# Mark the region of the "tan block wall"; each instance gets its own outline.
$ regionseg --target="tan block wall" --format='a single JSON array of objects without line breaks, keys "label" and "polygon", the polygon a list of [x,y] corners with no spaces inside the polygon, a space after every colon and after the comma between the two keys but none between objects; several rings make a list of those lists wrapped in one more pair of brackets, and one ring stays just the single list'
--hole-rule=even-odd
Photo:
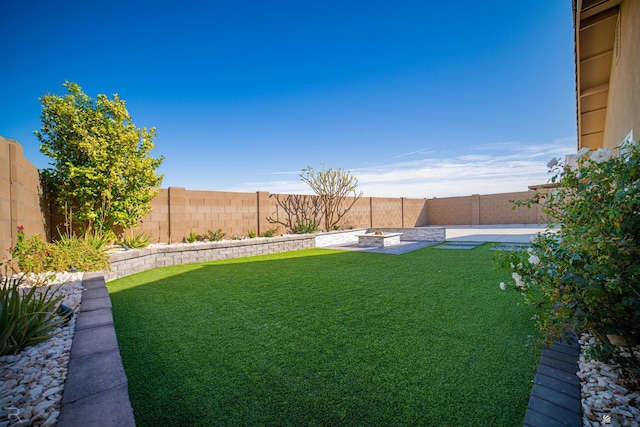
[{"label": "tan block wall", "polygon": [[519,192],[515,193],[507,193],[487,195],[480,196],[479,200],[480,204],[480,224],[536,224],[539,220],[539,210],[537,205],[531,208],[523,207],[519,207],[513,210],[514,205],[513,201],[529,199],[535,194],[532,192]]},{"label": "tan block wall", "polygon": [[26,237],[36,234],[46,236],[45,219],[43,212],[44,201],[41,202],[42,194],[40,183],[40,177],[38,169],[24,157],[24,152],[22,147],[17,141],[0,137],[0,259],[8,257],[8,249],[16,243],[18,225],[24,227]]},{"label": "tan block wall", "polygon": [[484,225],[507,224],[534,224],[543,223],[544,219],[539,205],[534,205],[530,208],[520,207],[513,209],[514,201],[530,199],[536,194],[530,190],[526,192],[519,192],[446,198],[427,199],[427,225]]},{"label": "tan block wall", "polygon": [[638,47],[640,43],[640,1],[634,0],[623,0],[621,6],[619,17],[620,33],[619,47],[620,53],[618,58],[613,57],[609,86],[603,144],[605,148],[613,149],[620,145],[624,138],[633,130],[633,137],[636,141],[640,139],[640,65],[638,59]]},{"label": "tan block wall", "polygon": [[468,225],[472,224],[472,211],[471,196],[464,197],[438,198],[427,200],[427,223],[430,225],[454,225],[461,224]]},{"label": "tan block wall", "polygon": [[226,234],[226,238],[236,235],[247,236],[249,231],[257,231],[257,225],[258,213],[257,206],[259,194],[253,193],[237,193],[213,191],[188,190],[178,187],[171,187],[167,189],[162,189],[159,195],[153,199],[151,213],[142,219],[136,232],[146,232],[150,237],[152,242],[180,242],[192,232],[201,235],[205,234],[210,230],[222,229]]},{"label": "tan block wall", "polygon": [[344,228],[371,228],[371,198],[367,197],[360,197],[346,215],[341,219],[341,226]]},{"label": "tan block wall", "polygon": [[169,197],[169,193],[167,189],[162,189],[158,195],[152,200],[151,207],[151,212],[144,218],[140,222],[138,227],[133,233],[137,233],[143,232],[150,237],[151,242],[169,242],[169,207],[168,203]]},{"label": "tan block wall", "polygon": [[371,198],[371,206],[372,228],[385,228],[402,227],[402,200],[395,198]]},{"label": "tan block wall", "polygon": [[402,198],[403,206],[403,218],[401,227],[411,227],[424,226],[428,224],[427,211],[427,199],[414,199]]}]

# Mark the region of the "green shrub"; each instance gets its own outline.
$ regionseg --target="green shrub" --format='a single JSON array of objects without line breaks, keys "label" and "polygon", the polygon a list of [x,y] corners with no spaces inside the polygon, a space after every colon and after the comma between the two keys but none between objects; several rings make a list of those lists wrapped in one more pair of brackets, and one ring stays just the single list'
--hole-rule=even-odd
[{"label": "green shrub", "polygon": [[279,227],[274,227],[276,228],[271,228],[266,231],[262,234],[262,237],[269,237],[267,238],[273,237],[278,233],[279,229]]},{"label": "green shrub", "polygon": [[312,220],[308,220],[306,221],[302,221],[296,224],[295,229],[295,233],[300,234],[309,234],[314,233],[318,230],[319,222],[320,221]]},{"label": "green shrub", "polygon": [[198,236],[197,233],[193,232],[190,232],[189,236],[185,237],[185,241],[189,243],[193,243],[197,241],[198,240]]},{"label": "green shrub", "polygon": [[612,344],[608,335],[620,335],[631,341],[640,337],[640,218],[640,149],[636,143],[621,147],[619,157],[613,157],[610,151],[602,148],[590,153],[588,148],[578,152],[577,169],[562,165],[553,160],[548,166],[557,173],[551,180],[557,187],[552,193],[539,194],[529,200],[518,202],[516,206],[540,203],[551,221],[551,226],[560,224],[561,230],[550,230],[537,238],[528,252],[502,253],[498,255],[498,266],[513,272],[511,284],[501,284],[501,288],[509,287],[523,294],[529,301],[545,308],[538,325],[545,334],[548,343],[565,336],[568,330],[585,331],[596,337],[602,347],[598,353],[620,363],[640,385],[640,359],[631,346],[624,348]]},{"label": "green shrub", "polygon": [[224,237],[227,234],[222,231],[222,229],[217,229],[216,231],[210,230],[208,230],[207,235],[207,239],[211,241],[221,241]]},{"label": "green shrub", "polygon": [[54,271],[64,271],[74,268],[80,271],[93,271],[110,270],[109,258],[107,252],[103,249],[98,249],[84,238],[75,236],[62,238],[53,245],[65,253],[69,260],[67,264],[58,264]]},{"label": "green shrub", "polygon": [[62,235],[58,241],[54,243],[45,242],[40,235],[36,234],[26,239],[24,233],[24,228],[19,226],[16,246],[10,249],[11,256],[15,259],[21,272],[33,273],[37,275],[48,272],[68,271],[74,268],[80,271],[110,270],[107,253],[102,249],[96,249],[87,239],[74,236],[66,236]]},{"label": "green shrub", "polygon": [[16,354],[23,348],[46,340],[57,334],[56,329],[67,321],[73,311],[60,312],[60,308],[62,297],[56,295],[57,289],[32,287],[27,289],[19,287],[23,282],[23,276],[17,277],[0,277],[0,355]]}]

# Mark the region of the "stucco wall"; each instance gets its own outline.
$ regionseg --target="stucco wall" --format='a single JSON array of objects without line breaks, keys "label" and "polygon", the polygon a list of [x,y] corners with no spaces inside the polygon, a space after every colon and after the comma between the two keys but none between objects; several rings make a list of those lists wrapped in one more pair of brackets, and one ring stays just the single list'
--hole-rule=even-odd
[{"label": "stucco wall", "polygon": [[638,58],[638,48],[640,44],[640,1],[634,0],[627,0],[622,2],[619,17],[620,34],[619,44],[620,52],[617,58],[614,51],[610,78],[607,110],[603,144],[606,148],[613,149],[619,145],[632,129],[634,140],[640,140],[640,62]]}]

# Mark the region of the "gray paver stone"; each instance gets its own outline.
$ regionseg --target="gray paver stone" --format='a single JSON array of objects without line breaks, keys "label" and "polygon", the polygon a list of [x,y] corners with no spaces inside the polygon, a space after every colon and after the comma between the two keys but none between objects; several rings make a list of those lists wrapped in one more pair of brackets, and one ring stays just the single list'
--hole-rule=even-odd
[{"label": "gray paver stone", "polygon": [[60,415],[58,419],[57,427],[84,427],[89,426],[112,427],[135,427],[135,421],[128,395],[127,385],[124,384],[119,386],[98,394],[92,395],[74,402],[63,405]]},{"label": "gray paver stone", "polygon": [[89,311],[81,311],[78,315],[76,322],[76,331],[92,328],[100,326],[112,325],[114,324],[113,320],[112,311],[110,308],[105,308]]},{"label": "gray paver stone", "polygon": [[65,385],[62,402],[65,404],[74,402],[78,400],[119,386],[123,384],[127,385],[127,381],[118,348],[110,351],[106,352],[90,354],[82,357],[75,357],[70,360],[69,365],[69,371]]},{"label": "gray paver stone", "polygon": [[85,356],[89,354],[103,352],[119,348],[114,327],[110,325],[103,326],[89,329],[78,330],[75,333],[71,351],[71,358]]},{"label": "gray paver stone", "polygon": [[85,299],[83,297],[80,307],[80,311],[89,311],[112,307],[110,297],[107,295],[106,297]]}]

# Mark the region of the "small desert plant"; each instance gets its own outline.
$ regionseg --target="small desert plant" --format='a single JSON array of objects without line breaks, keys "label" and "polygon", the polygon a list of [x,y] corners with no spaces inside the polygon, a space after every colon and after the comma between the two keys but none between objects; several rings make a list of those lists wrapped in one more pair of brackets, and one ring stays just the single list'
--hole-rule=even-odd
[{"label": "small desert plant", "polygon": [[269,237],[267,238],[273,237],[278,233],[279,229],[279,227],[274,227],[276,228],[271,228],[266,231],[262,234],[262,237]]},{"label": "small desert plant", "polygon": [[233,240],[242,240],[245,238],[242,236],[238,235],[234,235],[230,238]]},{"label": "small desert plant", "polygon": [[221,230],[223,229],[217,229],[216,231],[210,230],[207,231],[207,236],[208,240],[213,241],[221,241],[226,234]]},{"label": "small desert plant", "polygon": [[0,355],[16,354],[23,348],[46,340],[57,334],[56,329],[67,321],[73,312],[60,310],[62,297],[56,295],[57,289],[32,287],[27,289],[21,287],[24,276],[11,277],[3,276],[0,281]]},{"label": "small desert plant", "polygon": [[193,243],[197,241],[198,239],[198,235],[194,232],[193,231],[184,239],[189,243]]},{"label": "small desert plant", "polygon": [[257,233],[254,231],[249,231],[248,233],[248,237],[251,238],[255,238],[257,237]]},{"label": "small desert plant", "polygon": [[309,220],[305,221],[302,221],[296,224],[295,231],[298,234],[310,234],[315,232],[318,230],[319,222],[315,220]]},{"label": "small desert plant", "polygon": [[150,242],[150,237],[143,232],[136,235],[132,234],[123,234],[122,239],[122,243],[128,247],[134,249],[141,249],[147,247]]},{"label": "small desert plant", "polygon": [[[102,232],[98,230],[94,230],[92,231],[88,231],[84,234],[83,238],[87,244],[93,247],[98,250],[106,249],[104,248],[111,243],[115,240],[114,232]],[[60,234],[62,238],[62,233],[60,233]]]}]

